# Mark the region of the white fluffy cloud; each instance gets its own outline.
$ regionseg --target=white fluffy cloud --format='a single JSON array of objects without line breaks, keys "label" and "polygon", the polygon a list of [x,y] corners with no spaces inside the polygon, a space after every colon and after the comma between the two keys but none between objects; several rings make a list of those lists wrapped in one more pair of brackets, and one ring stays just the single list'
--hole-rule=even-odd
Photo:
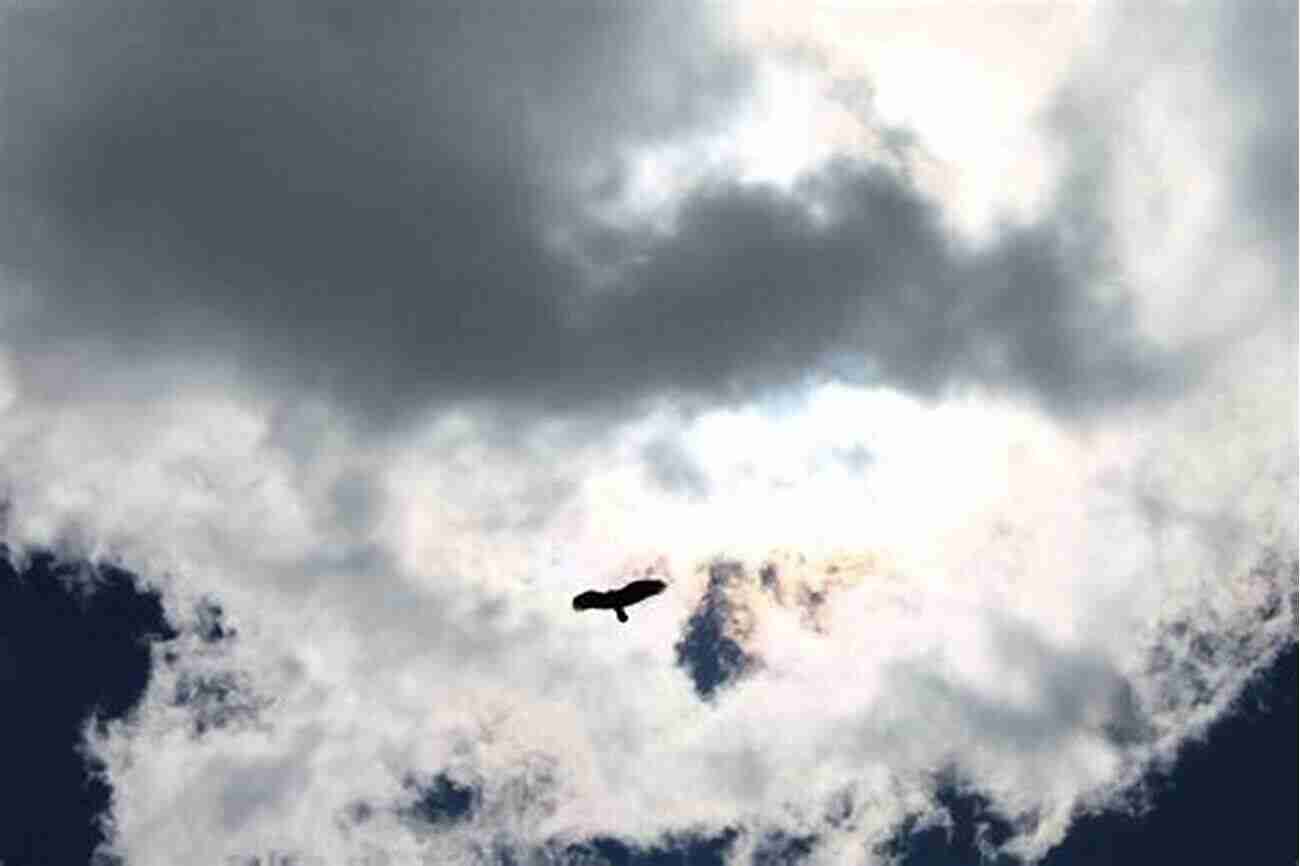
[{"label": "white fluffy cloud", "polygon": [[[1075,807],[1107,800],[1223,712],[1243,679],[1294,633],[1294,428],[1275,417],[1290,371],[1264,377],[1248,356],[1180,408],[1080,439],[1022,411],[978,405],[927,408],[890,394],[838,392],[793,419],[750,419],[750,434],[721,438],[704,418],[686,449],[708,473],[714,494],[692,505],[651,482],[635,446],[563,447],[564,435],[496,448],[467,419],[378,449],[348,440],[300,446],[313,433],[329,440],[329,415],[300,419],[293,453],[270,418],[230,405],[190,406],[163,422],[139,409],[65,412],[23,443],[6,436],[15,540],[45,541],[73,531],[162,581],[176,618],[190,620],[198,593],[215,594],[239,633],[209,648],[193,636],[175,664],[160,662],[140,713],[96,741],[115,785],[114,828],[130,862],[165,862],[193,851],[313,853],[329,861],[385,850],[397,861],[470,859],[499,841],[521,847],[608,833],[649,842],[665,832],[732,826],[818,835],[824,857],[885,840],[908,814],[927,810],[935,773],[953,767],[1026,827],[1021,850],[1039,853],[1061,836]],[[735,608],[729,632],[760,664],[703,703],[672,650],[703,591],[709,554],[735,557],[746,569],[727,590]],[[567,609],[571,593],[647,566],[669,571],[668,594],[634,611],[630,626]],[[481,792],[473,818],[437,833],[403,816],[404,778],[441,772]],[[224,723],[196,736],[197,702],[176,706],[178,679],[227,676],[244,692]],[[848,480],[817,466],[835,439],[867,442],[875,460]],[[764,591],[758,574],[766,561],[777,565],[778,592]],[[362,484],[374,486],[360,507],[339,492]],[[812,619],[800,586],[826,594]],[[839,804],[853,817],[833,828],[824,816]],[[131,430],[130,443],[104,435],[117,423]],[[361,824],[348,817],[359,802],[374,812]]]},{"label": "white fluffy cloud", "polygon": [[[1009,850],[1038,857],[1063,836],[1078,809],[1112,804],[1225,712],[1248,676],[1295,636],[1296,622],[1296,393],[1294,307],[1279,290],[1293,252],[1235,234],[1240,191],[1230,180],[1161,221],[1144,210],[1155,186],[1213,180],[1254,126],[1247,115],[1229,141],[1163,136],[1117,110],[1107,95],[1138,80],[1149,108],[1209,137],[1230,87],[1199,54],[1141,54],[1143,18],[1098,14],[1101,49],[1125,52],[1116,72],[1082,39],[1069,104],[1113,135],[1106,202],[1140,329],[1175,347],[1197,346],[1199,362],[1182,391],[1068,422],[988,386],[925,394],[825,381],[761,400],[679,411],[668,398],[642,413],[513,414],[500,404],[434,406],[384,433],[292,380],[257,379],[220,355],[120,357],[102,382],[74,358],[13,337],[0,370],[0,452],[7,542],[117,559],[161,590],[172,620],[190,626],[167,659],[159,646],[150,688],[136,715],[88,737],[113,783],[113,847],[133,865],[291,853],[309,862],[480,862],[504,845],[526,857],[602,834],[650,844],[671,834],[743,831],[731,854],[741,861],[767,831],[814,836],[812,863],[869,861],[909,817],[934,816],[936,779],[948,773],[982,790],[1018,830]],[[704,701],[677,649],[704,598],[716,606],[718,633],[749,661]],[[649,570],[668,575],[669,591],[631,612],[631,623],[569,609],[571,594]],[[439,773],[474,793],[469,814],[442,823],[421,819],[409,806]],[[763,162],[741,136],[719,167],[783,182],[803,169],[797,140]],[[746,118],[772,122],[818,69],[844,75],[842,56],[828,67],[804,63]],[[215,598],[235,635],[205,642],[198,613]],[[918,100],[916,153],[926,152],[926,93],[890,94],[882,76],[878,100]],[[978,223],[983,187],[958,194],[947,217]],[[940,167],[955,144],[949,139],[928,154]],[[1163,166],[1154,180],[1139,178],[1144,158]],[[848,134],[832,148],[841,156],[862,142]],[[834,111],[809,101],[804,118]]]}]

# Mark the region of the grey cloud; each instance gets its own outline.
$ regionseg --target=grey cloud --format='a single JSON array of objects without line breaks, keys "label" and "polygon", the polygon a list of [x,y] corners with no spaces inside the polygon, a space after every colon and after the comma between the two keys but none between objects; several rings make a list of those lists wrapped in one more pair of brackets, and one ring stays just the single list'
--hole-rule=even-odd
[{"label": "grey cloud", "polygon": [[236,671],[220,671],[207,674],[182,673],[177,680],[173,698],[174,706],[185,708],[191,718],[191,733],[197,738],[215,731],[239,727],[256,722],[261,711],[271,704],[271,699],[257,694],[247,674]]},{"label": "grey cloud", "polygon": [[[390,410],[415,399],[525,387],[578,358],[561,352],[561,297],[574,278],[541,242],[550,198],[547,174],[653,127],[657,134],[716,112],[705,107],[744,80],[743,69],[727,55],[702,52],[688,9],[668,3],[644,12],[639,4],[554,4],[541,15],[532,4],[418,4],[180,3],[135,0],[94,8],[72,3],[14,10],[5,15],[4,159],[5,211],[0,222],[0,255],[12,276],[35,284],[46,308],[27,333],[40,342],[105,338],[113,353],[210,350],[243,358],[261,376],[315,386],[373,410]],[[675,38],[650,44],[671,22]],[[642,64],[664,80],[642,80]]]},{"label": "grey cloud", "polygon": [[304,766],[305,759],[319,744],[321,738],[318,730],[311,730],[298,735],[293,748],[288,754],[272,759],[254,759],[238,761],[220,757],[210,762],[209,771],[221,781],[219,805],[222,826],[229,831],[238,831],[264,810],[273,810],[308,783],[308,772]]},{"label": "grey cloud", "polygon": [[1234,157],[1233,173],[1235,206],[1239,219],[1254,227],[1258,238],[1273,251],[1283,266],[1279,286],[1281,299],[1294,311],[1297,301],[1297,192],[1299,188],[1297,142],[1297,83],[1300,73],[1297,57],[1297,4],[1280,0],[1276,2],[1219,3],[1216,23],[1216,64],[1224,85],[1225,101],[1233,106],[1237,116],[1244,118],[1245,141]]},{"label": "grey cloud", "polygon": [[1058,647],[1023,623],[1003,621],[991,632],[995,650],[1008,669],[1022,675],[1030,685],[1031,703],[1020,707],[1001,698],[983,694],[971,687],[952,684],[939,675],[908,664],[897,666],[893,675],[910,679],[912,687],[904,692],[917,696],[921,717],[944,718],[966,730],[974,730],[1020,749],[1038,751],[1058,748],[1070,738],[1084,732],[1102,738],[1117,747],[1131,747],[1148,740],[1153,733],[1131,682],[1103,655],[1086,650]]},{"label": "grey cloud", "polygon": [[383,492],[373,478],[361,471],[352,471],[342,475],[331,487],[329,498],[334,508],[338,523],[352,533],[362,535],[371,530],[378,519],[383,503]]},{"label": "grey cloud", "polygon": [[[725,185],[700,191],[686,205],[676,232],[643,255],[624,292],[607,301],[600,324],[589,336],[599,356],[617,356],[636,361],[635,375],[661,389],[684,388],[746,394],[763,385],[794,384],[815,371],[833,371],[843,378],[889,383],[932,397],[954,384],[991,384],[1034,396],[1065,415],[1175,386],[1179,363],[1142,343],[1124,303],[1102,303],[1090,291],[1104,271],[1098,228],[1067,212],[1039,225],[1009,227],[991,248],[965,248],[944,231],[938,209],[897,176],[878,168],[840,160],[806,181],[793,197],[762,188]],[[608,377],[619,369],[611,364],[598,367]],[[824,225],[815,214],[818,207],[831,216]]]},{"label": "grey cloud", "polygon": [[833,449],[831,453],[833,458],[841,463],[854,474],[861,474],[875,462],[876,458],[872,451],[864,445],[860,443],[847,447],[838,447]]},{"label": "grey cloud", "polygon": [[707,498],[711,487],[708,476],[703,469],[686,451],[679,441],[669,438],[659,438],[648,444],[642,454],[649,477],[666,491],[693,499]]},{"label": "grey cloud", "polygon": [[[1173,7],[1158,7],[1142,3],[1117,3],[1110,31],[1103,43],[1106,57],[1122,67],[1142,57],[1144,74],[1161,75],[1178,68],[1176,99],[1188,98],[1195,107],[1198,131],[1206,140],[1208,153],[1226,145],[1225,181],[1227,190],[1215,243],[1234,246],[1244,241],[1280,266],[1277,297],[1292,310],[1297,300],[1297,81],[1296,4],[1288,2],[1235,3],[1230,0],[1212,0]],[[1100,210],[1118,180],[1110,168],[1126,138],[1116,135],[1131,87],[1145,83],[1128,75],[1112,81],[1076,77],[1057,97],[1050,116],[1076,170],[1069,198],[1079,207]],[[1174,190],[1161,219],[1177,222],[1182,190]],[[1212,86],[1209,104],[1195,104],[1199,75]]]},{"label": "grey cloud", "polygon": [[[711,41],[706,25],[671,4],[644,12],[639,4],[469,5],[222,4],[124,0],[108,7],[58,3],[6,13],[0,260],[12,277],[36,287],[37,309],[9,329],[29,381],[41,377],[31,360],[68,346],[91,353],[97,377],[152,354],[233,356],[256,381],[314,388],[339,399],[357,418],[379,424],[439,401],[470,400],[534,408],[614,411],[650,396],[731,400],[826,375],[894,384],[929,396],[968,383],[990,384],[1041,400],[1054,412],[1080,414],[1175,384],[1180,366],[1140,343],[1124,306],[1096,301],[1088,289],[1104,273],[1105,248],[1085,209],[1061,207],[1041,224],[1010,228],[988,249],[962,249],[941,227],[939,210],[902,178],[847,161],[824,168],[793,194],[724,182],[695,191],[670,235],[652,238],[630,230],[599,239],[618,277],[597,294],[575,262],[546,245],[545,231],[581,208],[556,179],[577,165],[599,162],[625,144],[707,126],[744,98],[746,64]],[[829,210],[826,225],[810,215],[810,201]]]},{"label": "grey cloud", "polygon": [[225,619],[225,612],[222,606],[214,600],[208,599],[202,599],[195,607],[195,619],[194,630],[202,642],[211,644],[232,639],[238,634],[238,630]]}]

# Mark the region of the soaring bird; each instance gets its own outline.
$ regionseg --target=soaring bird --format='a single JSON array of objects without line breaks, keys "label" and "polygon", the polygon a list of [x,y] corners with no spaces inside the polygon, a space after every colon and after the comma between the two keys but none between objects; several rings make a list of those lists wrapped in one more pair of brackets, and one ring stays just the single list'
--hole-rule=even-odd
[{"label": "soaring bird", "polygon": [[639,579],[631,582],[619,589],[605,592],[593,590],[582,592],[573,598],[573,609],[580,611],[590,609],[614,610],[620,622],[628,622],[628,617],[625,608],[662,592],[668,585],[663,581],[652,579]]}]

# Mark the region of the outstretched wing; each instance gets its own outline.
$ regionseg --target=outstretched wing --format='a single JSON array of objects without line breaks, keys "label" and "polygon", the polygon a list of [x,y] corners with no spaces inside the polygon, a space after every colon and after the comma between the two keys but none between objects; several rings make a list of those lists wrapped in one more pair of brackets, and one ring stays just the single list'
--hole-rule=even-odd
[{"label": "outstretched wing", "polygon": [[619,601],[625,605],[635,604],[645,599],[663,592],[667,585],[664,581],[650,579],[644,579],[631,582],[617,591]]},{"label": "outstretched wing", "polygon": [[604,593],[592,590],[588,590],[576,595],[573,599],[572,605],[575,610],[583,610],[606,606],[604,603],[606,600]]}]

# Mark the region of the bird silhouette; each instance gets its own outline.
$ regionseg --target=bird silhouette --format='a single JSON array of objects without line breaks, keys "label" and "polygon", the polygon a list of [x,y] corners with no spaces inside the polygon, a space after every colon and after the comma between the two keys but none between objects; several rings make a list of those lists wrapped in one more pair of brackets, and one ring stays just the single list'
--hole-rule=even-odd
[{"label": "bird silhouette", "polygon": [[639,579],[631,582],[619,589],[608,591],[589,590],[581,593],[573,598],[573,610],[581,611],[591,609],[614,610],[620,622],[628,622],[628,617],[625,608],[662,592],[668,585],[663,581],[652,579]]}]

